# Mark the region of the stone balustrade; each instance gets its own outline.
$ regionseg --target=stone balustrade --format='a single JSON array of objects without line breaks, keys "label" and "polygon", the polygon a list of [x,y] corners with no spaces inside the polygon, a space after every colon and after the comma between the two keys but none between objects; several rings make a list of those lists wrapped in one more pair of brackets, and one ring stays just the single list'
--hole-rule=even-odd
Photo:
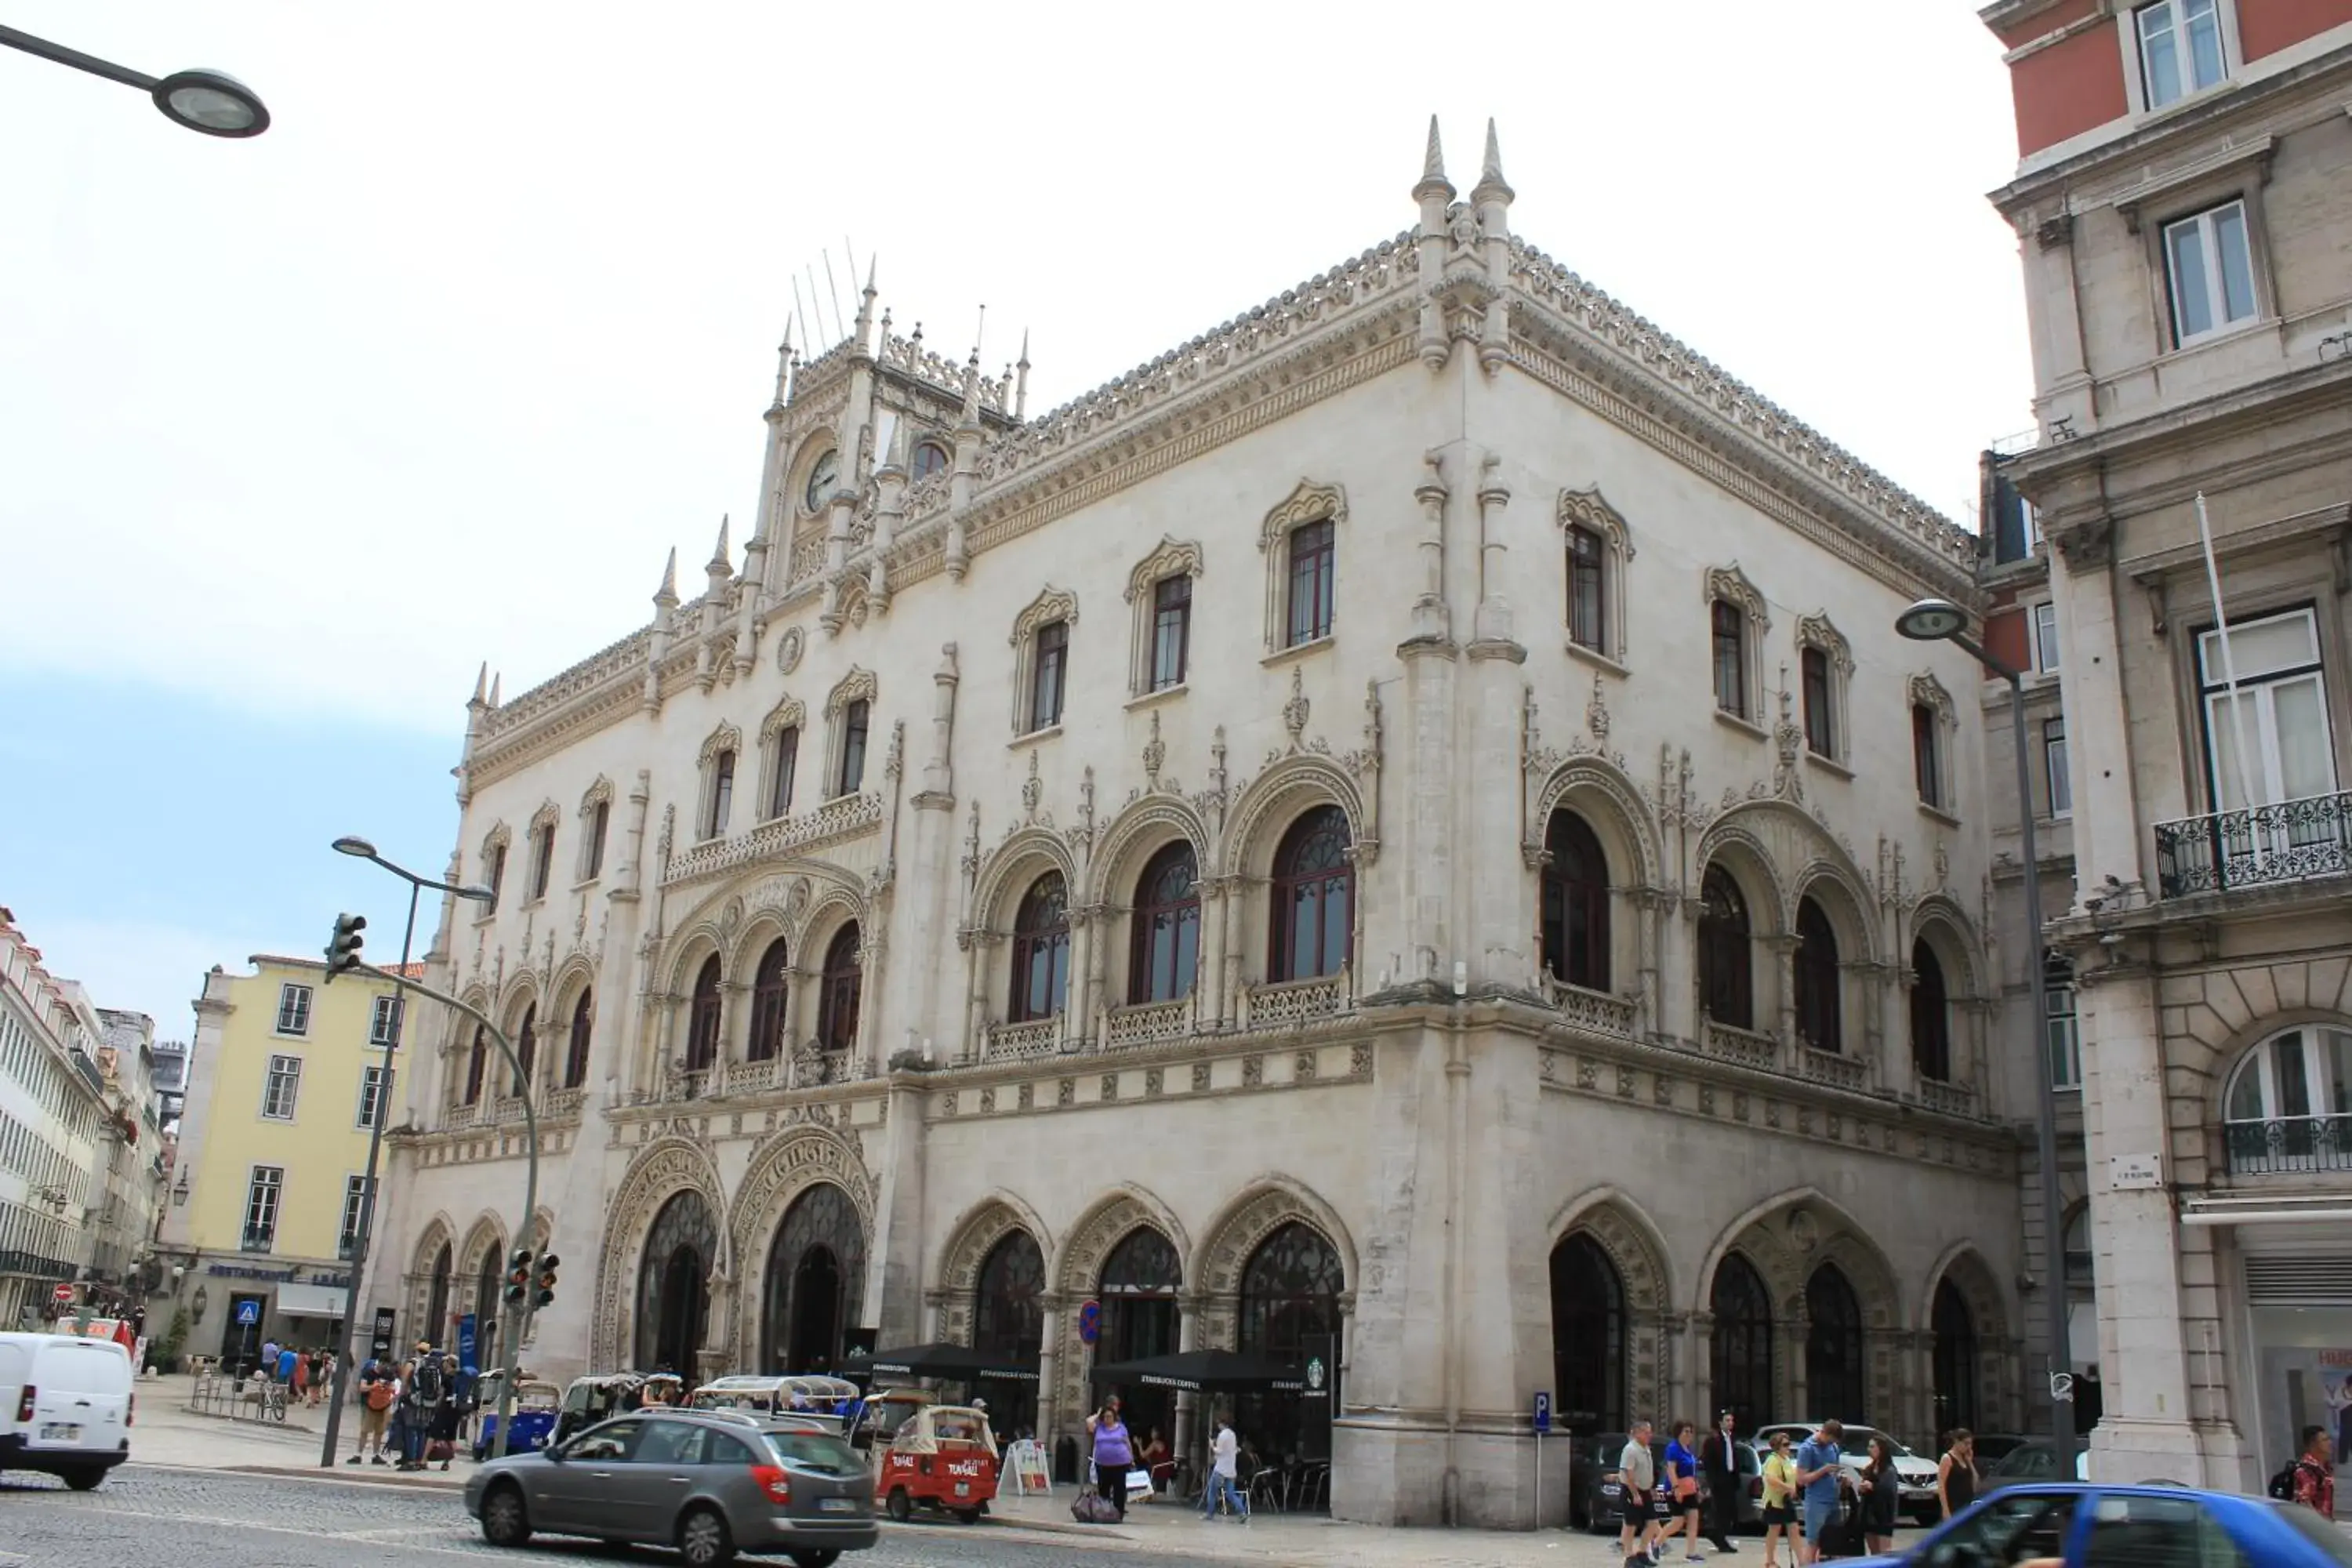
[{"label": "stone balustrade", "polygon": [[1634,1033],[1635,1005],[1632,1000],[1559,981],[1547,971],[1542,977],[1542,990],[1548,1001],[1562,1014],[1562,1021],[1573,1026],[1605,1035],[1630,1037]]},{"label": "stone balustrade", "polygon": [[1800,1049],[1799,1074],[1802,1079],[1855,1091],[1863,1091],[1867,1086],[1867,1064],[1862,1058],[1818,1049],[1807,1045]]},{"label": "stone balustrade", "polygon": [[1110,1049],[1130,1048],[1184,1037],[1194,1030],[1192,998],[1181,997],[1171,1000],[1139,1004],[1110,1009],[1106,1019],[1105,1044]]},{"label": "stone balustrade", "polygon": [[1339,1016],[1348,1011],[1352,1004],[1348,972],[1343,968],[1338,975],[1262,984],[1247,988],[1244,998],[1244,1027],[1253,1030],[1280,1028]]},{"label": "stone balustrade", "polygon": [[994,1024],[988,1028],[982,1055],[984,1060],[1023,1059],[1051,1057],[1061,1053],[1065,1016],[1057,1015],[1046,1018],[1014,1024]]},{"label": "stone balustrade", "polygon": [[1709,1018],[1705,1020],[1703,1041],[1706,1053],[1740,1065],[1768,1071],[1777,1069],[1780,1059],[1780,1042],[1772,1036]]},{"label": "stone balustrade", "polygon": [[1927,1109],[1952,1116],[1972,1118],[1977,1115],[1975,1089],[1970,1086],[1922,1079],[1918,1085],[1920,1100]]}]

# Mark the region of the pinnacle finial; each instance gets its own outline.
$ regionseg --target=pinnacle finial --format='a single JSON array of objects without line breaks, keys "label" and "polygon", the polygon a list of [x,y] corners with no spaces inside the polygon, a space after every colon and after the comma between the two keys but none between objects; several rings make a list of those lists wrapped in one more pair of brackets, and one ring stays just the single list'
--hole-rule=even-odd
[{"label": "pinnacle finial", "polygon": [[1029,353],[1029,331],[1024,329],[1019,358],[1016,363],[1018,368],[1024,370],[1030,368]]},{"label": "pinnacle finial", "polygon": [[1444,180],[1445,176],[1439,119],[1433,112],[1430,119],[1426,142],[1423,174],[1424,179]]},{"label": "pinnacle finial", "polygon": [[870,253],[868,275],[862,291],[867,296],[873,296],[877,291],[876,280],[878,265],[878,253]]},{"label": "pinnacle finial", "polygon": [[676,587],[677,552],[674,545],[668,552],[662,578],[654,598],[656,605],[664,606],[674,605],[678,602]]},{"label": "pinnacle finial", "polygon": [[709,564],[709,572],[714,574],[726,574],[730,568],[730,514],[722,514],[722,520],[719,529],[713,556]]},{"label": "pinnacle finial", "polygon": [[488,707],[495,709],[501,705],[502,692],[502,675],[493,674],[488,700]]},{"label": "pinnacle finial", "polygon": [[480,667],[469,706],[482,705],[486,700],[487,684],[489,678],[486,659]]},{"label": "pinnacle finial", "polygon": [[1495,121],[1490,118],[1487,124],[1479,185],[1473,195],[1474,200],[1484,200],[1490,196],[1498,197],[1507,205],[1514,194],[1503,174],[1497,132]]}]

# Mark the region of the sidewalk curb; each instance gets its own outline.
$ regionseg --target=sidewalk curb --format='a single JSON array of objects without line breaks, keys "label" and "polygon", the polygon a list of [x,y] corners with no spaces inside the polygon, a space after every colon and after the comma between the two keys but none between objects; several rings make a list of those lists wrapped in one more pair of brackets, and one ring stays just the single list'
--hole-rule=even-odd
[{"label": "sidewalk curb", "polygon": [[[352,1467],[340,1463],[334,1466],[253,1464],[214,1468],[205,1473],[224,1473],[397,1488],[410,1490],[455,1491],[462,1489],[467,1476],[456,1471],[425,1474],[395,1472],[388,1467]],[[194,1468],[190,1467],[167,1467],[177,1468]]]}]

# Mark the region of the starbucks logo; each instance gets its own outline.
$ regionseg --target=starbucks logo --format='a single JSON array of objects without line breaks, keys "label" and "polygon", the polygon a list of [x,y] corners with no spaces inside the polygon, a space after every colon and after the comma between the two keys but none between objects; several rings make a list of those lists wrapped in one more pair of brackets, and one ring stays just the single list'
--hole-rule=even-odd
[{"label": "starbucks logo", "polygon": [[1319,1357],[1309,1358],[1306,1371],[1306,1378],[1309,1390],[1320,1391],[1324,1385],[1325,1378],[1324,1363]]}]

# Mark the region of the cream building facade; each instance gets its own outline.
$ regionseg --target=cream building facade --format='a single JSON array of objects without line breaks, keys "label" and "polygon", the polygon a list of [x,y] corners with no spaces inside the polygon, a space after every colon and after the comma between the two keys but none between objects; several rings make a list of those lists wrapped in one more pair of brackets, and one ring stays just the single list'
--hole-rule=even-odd
[{"label": "cream building facade", "polygon": [[2347,913],[2347,553],[2352,542],[2352,5],[2337,0],[2221,0],[2182,5],[2007,0],[1982,14],[2010,48],[2023,162],[1994,202],[2020,233],[2037,377],[2038,437],[1998,466],[2037,514],[2044,563],[2001,576],[2019,653],[2043,600],[2071,778],[2073,889],[2048,936],[2079,1003],[2081,1110],[2104,1415],[2090,1436],[2094,1475],[2253,1489],[2294,1454],[2302,1426],[2345,1427],[2352,1316],[2352,923]]},{"label": "cream building facade", "polygon": [[[479,688],[468,713],[455,875],[499,888],[494,910],[445,907],[428,972],[498,1016],[531,1062],[517,1085],[471,1029],[425,1028],[366,1300],[436,1338],[492,1296],[522,1194],[520,1094],[537,1097],[544,1226],[566,1267],[527,1359],[551,1374],[659,1362],[698,1372],[837,1363],[858,1338],[971,1342],[1037,1365],[1039,1383],[987,1389],[998,1413],[1050,1438],[1081,1426],[1090,1355],[1238,1346],[1318,1367],[1314,1394],[1242,1404],[1266,1448],[1330,1458],[1335,1513],[1394,1523],[1533,1523],[1531,1394],[1549,1389],[1572,1428],[1734,1405],[1752,1422],[1834,1412],[1910,1432],[2018,1419],[2016,1155],[1996,1070],[1981,758],[1966,658],[1895,637],[1895,613],[1925,593],[1970,597],[1974,543],[1937,514],[1517,237],[1491,128],[1477,186],[1458,201],[1432,130],[1413,226],[1048,416],[1025,417],[1026,363],[992,377],[892,332],[870,278],[848,341],[779,371],[753,530],[739,559],[721,537],[694,599],[664,574],[650,625],[511,702]],[[1181,1401],[1148,1414],[1190,1436]]]},{"label": "cream building facade", "polygon": [[0,1326],[29,1326],[47,1321],[57,1287],[80,1288],[97,1265],[100,1224],[105,1216],[109,1148],[118,1142],[100,1059],[104,1025],[79,984],[51,974],[10,911],[0,906]]}]

